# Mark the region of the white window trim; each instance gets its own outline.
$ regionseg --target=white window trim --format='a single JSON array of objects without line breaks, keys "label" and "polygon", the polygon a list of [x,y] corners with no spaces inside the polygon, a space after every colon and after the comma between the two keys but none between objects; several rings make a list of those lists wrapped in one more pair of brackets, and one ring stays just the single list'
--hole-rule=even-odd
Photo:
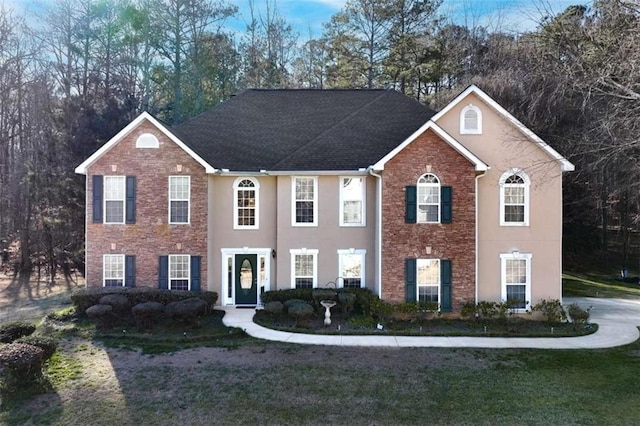
[{"label": "white window trim", "polygon": [[[259,199],[260,185],[257,179],[250,177],[239,177],[234,181],[233,188],[233,228],[237,230],[254,229],[259,229],[259,206],[260,204]],[[252,182],[254,186],[253,189],[255,196],[255,204],[254,208],[255,216],[255,225],[238,225],[238,212],[239,208],[238,203],[238,192],[241,190],[250,190],[251,188],[238,187],[243,180],[248,180]]]},{"label": "white window trim", "polygon": [[[126,272],[125,267],[126,269],[125,260],[125,255],[123,254],[104,254],[103,257],[103,265],[102,269],[103,273],[103,287],[106,287],[106,282],[107,278],[106,275],[106,261],[107,257],[119,257],[122,264],[122,287],[125,287]],[[114,278],[110,278],[108,279],[112,279]]]},{"label": "white window trim", "polygon": [[501,265],[501,300],[506,303],[507,297],[506,268],[506,260],[511,259],[526,260],[526,274],[527,280],[525,284],[526,288],[525,292],[526,300],[526,304],[524,309],[515,309],[515,313],[525,313],[531,308],[531,285],[532,281],[531,272],[531,260],[533,256],[531,253],[520,253],[516,251],[510,253],[500,253]]},{"label": "white window trim", "polygon": [[[514,226],[516,227],[529,226],[530,213],[530,178],[524,171],[518,168],[512,168],[502,174],[499,181],[500,211],[500,226]],[[524,222],[507,222],[505,219],[505,195],[506,179],[512,175],[516,175],[520,177],[524,180]]]},{"label": "white window trim", "polygon": [[[461,110],[460,115],[460,134],[482,134],[482,113],[481,109],[476,106],[472,104],[469,104]],[[465,115],[468,110],[472,110],[476,112],[478,120],[478,125],[477,129],[469,129],[465,127]]]},{"label": "white window trim", "polygon": [[[419,269],[420,265],[419,265],[421,261],[437,261],[438,267],[438,282],[437,286],[438,290],[438,310],[440,309],[442,298],[441,290],[442,284],[441,259],[427,258],[417,258],[416,261],[416,301],[419,301],[419,289],[421,286],[418,279],[419,275]],[[426,284],[422,287],[431,287],[436,285],[431,284],[427,285]]]},{"label": "white window trim", "polygon": [[137,138],[136,143],[136,148],[144,149],[153,148],[159,148],[159,142],[158,138],[154,135],[150,133],[143,133]]},{"label": "white window trim", "polygon": [[[441,191],[442,184],[440,178],[436,174],[432,173],[425,173],[419,177],[416,186],[416,223],[423,223],[430,224],[441,223],[441,210],[442,206]],[[420,187],[436,187],[437,185],[438,191],[438,200],[437,207],[438,221],[420,221],[420,205],[435,205],[432,203],[420,202]],[[423,178],[430,175],[433,176],[438,180],[438,185],[426,183],[421,184],[420,181]]]},{"label": "white window trim", "polygon": [[169,254],[168,257],[168,281],[167,285],[168,289],[172,290],[171,281],[172,281],[171,274],[171,266],[172,262],[171,261],[172,257],[187,257],[187,279],[188,285],[187,290],[190,291],[191,289],[191,255],[185,254]]},{"label": "white window trim", "polygon": [[[190,215],[191,203],[191,176],[179,175],[173,175],[168,177],[168,187],[167,191],[168,201],[168,223],[178,225],[186,225],[190,224],[191,214]],[[188,182],[188,193],[187,198],[188,205],[187,216],[187,222],[171,222],[171,201],[186,201],[182,199],[177,199],[175,200],[171,198],[171,178],[187,178]]]},{"label": "white window trim", "polygon": [[[340,176],[339,179],[339,195],[340,199],[339,202],[339,222],[340,226],[347,227],[366,227],[366,177],[362,176]],[[361,222],[357,223],[344,223],[344,205],[343,190],[344,188],[343,183],[345,179],[361,179],[362,183],[361,206]]]},{"label": "white window trim", "polygon": [[337,250],[338,258],[338,282],[336,283],[339,288],[344,288],[343,265],[343,255],[358,255],[361,259],[360,288],[366,288],[365,276],[366,277],[365,263],[366,255],[366,249],[351,249],[341,249]]},{"label": "white window trim", "polygon": [[318,283],[318,275],[317,271],[318,267],[318,249],[309,249],[303,248],[301,249],[290,249],[290,266],[291,288],[294,289],[296,288],[295,277],[296,279],[295,270],[295,255],[313,255],[313,280],[312,287],[317,289]]},{"label": "white window trim", "polygon": [[[125,224],[126,208],[126,176],[114,175],[104,176],[103,193],[103,224]],[[122,192],[123,198],[120,200],[111,199],[107,200],[106,193],[107,195],[107,180],[113,179],[115,178],[122,179]],[[107,221],[107,201],[122,201],[122,221]]]},{"label": "white window trim", "polygon": [[[291,202],[292,206],[291,211],[291,220],[292,226],[297,227],[314,227],[318,226],[318,176],[292,176],[291,193]],[[296,222],[296,179],[312,179],[314,183],[313,211],[314,218],[313,222],[307,223],[300,223]]]}]

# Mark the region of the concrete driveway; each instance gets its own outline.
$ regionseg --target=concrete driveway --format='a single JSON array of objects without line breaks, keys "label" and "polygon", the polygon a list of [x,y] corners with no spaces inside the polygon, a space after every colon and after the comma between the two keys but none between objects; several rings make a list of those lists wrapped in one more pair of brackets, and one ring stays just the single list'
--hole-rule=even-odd
[{"label": "concrete driveway", "polygon": [[640,337],[638,329],[640,325],[640,300],[581,298],[563,298],[564,305],[576,303],[584,309],[592,307],[590,321],[600,325],[597,332],[587,336],[559,338],[523,338],[477,337],[415,336],[404,336],[372,335],[364,336],[342,335],[320,335],[284,332],[265,328],[254,323],[252,319],[256,311],[249,309],[237,309],[233,307],[221,307],[226,313],[222,322],[228,326],[241,328],[251,336],[262,339],[281,342],[316,345],[387,347],[434,347],[509,348],[566,349],[593,349],[614,347],[632,343]]}]

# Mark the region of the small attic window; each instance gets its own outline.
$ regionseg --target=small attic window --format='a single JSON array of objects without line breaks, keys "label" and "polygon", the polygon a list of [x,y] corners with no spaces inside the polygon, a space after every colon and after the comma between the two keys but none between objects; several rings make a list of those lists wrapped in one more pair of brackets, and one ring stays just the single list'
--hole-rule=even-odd
[{"label": "small attic window", "polygon": [[136,148],[159,148],[159,142],[157,138],[157,137],[152,134],[148,133],[143,133],[145,134],[140,135],[137,140],[136,143]]},{"label": "small attic window", "polygon": [[482,134],[482,114],[480,109],[472,104],[470,104],[462,109],[460,116],[460,134]]}]

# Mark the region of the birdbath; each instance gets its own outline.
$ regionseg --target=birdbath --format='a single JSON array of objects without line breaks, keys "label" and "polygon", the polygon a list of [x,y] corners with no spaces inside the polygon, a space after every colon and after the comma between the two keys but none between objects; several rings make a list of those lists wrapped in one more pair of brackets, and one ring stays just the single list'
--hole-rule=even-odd
[{"label": "birdbath", "polygon": [[331,300],[324,300],[319,303],[327,310],[325,310],[325,314],[324,325],[330,325],[331,323],[331,315],[330,308],[336,305],[336,302]]}]

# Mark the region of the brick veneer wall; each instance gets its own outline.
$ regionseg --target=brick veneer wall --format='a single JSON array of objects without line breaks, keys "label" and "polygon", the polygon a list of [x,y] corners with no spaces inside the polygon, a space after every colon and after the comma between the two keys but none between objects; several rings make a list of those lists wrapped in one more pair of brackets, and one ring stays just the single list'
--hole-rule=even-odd
[{"label": "brick veneer wall", "polygon": [[[205,291],[207,279],[207,177],[204,168],[148,121],[144,120],[129,134],[88,168],[86,198],[87,232],[86,251],[87,285],[92,286],[103,286],[103,254],[136,255],[136,287],[158,287],[159,255],[186,254],[201,257],[201,288]],[[92,224],[92,175],[103,175],[136,176],[136,224]],[[168,176],[191,176],[190,224],[168,224]],[[140,149],[135,146],[137,138],[143,133],[151,133],[159,139],[159,149]],[[182,166],[181,172],[176,169],[178,165]],[[114,250],[111,246],[112,242],[117,246]]]},{"label": "brick veneer wall", "polygon": [[[383,241],[382,250],[382,295],[385,300],[400,302],[405,300],[405,258],[413,258],[451,259],[452,263],[452,302],[454,310],[458,310],[465,301],[475,301],[475,179],[476,173],[473,165],[430,130],[427,130],[385,165],[382,182],[383,187],[382,226]],[[427,164],[432,167],[431,172],[439,178],[442,186],[451,186],[453,193],[453,222],[448,224],[405,223],[405,186],[416,185],[419,177],[425,173]],[[426,255],[426,247],[431,247],[431,255]]]}]

